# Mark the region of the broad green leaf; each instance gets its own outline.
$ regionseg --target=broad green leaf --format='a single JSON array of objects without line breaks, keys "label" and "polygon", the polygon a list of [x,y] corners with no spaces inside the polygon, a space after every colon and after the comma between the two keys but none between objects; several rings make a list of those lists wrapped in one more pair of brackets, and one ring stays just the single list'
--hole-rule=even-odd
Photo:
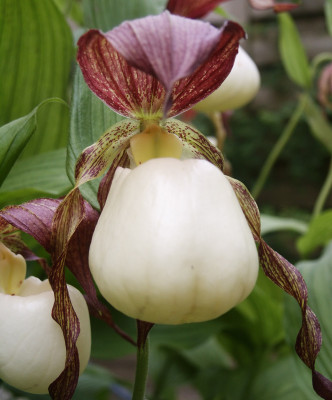
[{"label": "broad green leaf", "polygon": [[[318,317],[321,327],[323,340],[321,350],[317,357],[316,366],[317,370],[328,378],[332,378],[331,364],[332,354],[332,322],[331,315],[332,299],[331,295],[332,279],[332,242],[326,248],[322,256],[318,260],[305,261],[298,263],[297,267],[303,276],[308,286],[309,300],[310,306]],[[288,295],[285,299],[285,325],[286,335],[289,343],[294,343],[297,331],[301,323],[297,305]],[[310,400],[316,398],[311,385],[311,375],[310,370],[298,362],[296,355],[294,353],[294,363],[296,371],[295,375],[298,382],[304,393],[309,393],[311,394],[303,398]]]},{"label": "broad green leaf", "polygon": [[283,64],[290,79],[303,88],[309,88],[312,83],[310,68],[307,57],[297,29],[290,14],[286,13],[278,13],[279,31],[279,48]]},{"label": "broad green leaf", "polygon": [[0,128],[0,160],[1,164],[0,177],[0,187],[14,164],[26,145],[32,135],[36,129],[36,115],[37,107],[31,113],[26,116],[13,121],[5,125]]},{"label": "broad green leaf", "polygon": [[307,231],[308,227],[306,223],[302,221],[296,219],[290,218],[285,218],[268,215],[261,215],[261,234],[264,235],[273,232],[286,230],[295,231],[296,233],[303,234]]},{"label": "broad green leaf", "polygon": [[[71,114],[69,143],[67,150],[67,172],[70,179],[74,183],[75,164],[82,151],[100,138],[105,131],[112,126],[124,118],[115,113],[109,108],[96,96],[92,92],[86,84],[78,67],[77,68],[74,80],[73,96]],[[94,207],[98,209],[98,204],[96,200],[96,196],[98,189],[99,180],[95,180],[87,183],[80,189],[84,197],[89,200]]]},{"label": "broad green leaf", "polygon": [[[66,98],[68,82],[73,52],[72,34],[63,16],[55,5],[52,0],[0,0],[0,24],[1,28],[0,45],[0,94],[0,125],[5,124],[28,113],[42,101],[47,98],[52,97]],[[37,132],[24,152],[27,156],[33,154],[66,146],[67,140],[68,110],[58,105],[51,108],[46,106],[42,111]]]},{"label": "broad green leaf", "polygon": [[[310,400],[321,399],[311,390],[306,390],[301,381],[301,376],[295,367],[294,359],[290,354],[289,356],[282,358],[270,365],[264,365],[256,375],[250,390],[247,400]],[[311,377],[309,372],[308,377],[308,381],[311,385]],[[298,361],[300,365],[302,363]]]},{"label": "broad green leaf", "polygon": [[177,348],[186,348],[196,346],[205,341],[209,336],[213,336],[221,330],[224,325],[222,317],[210,321],[199,323],[176,325],[155,325],[150,332],[151,346],[165,346]]},{"label": "broad green leaf", "polygon": [[332,210],[328,210],[323,212],[314,218],[311,222],[308,229],[307,233],[298,240],[297,246],[301,254],[305,257],[309,256],[313,251],[322,246],[325,246],[332,238]]},{"label": "broad green leaf", "polygon": [[310,127],[311,131],[315,138],[319,140],[326,148],[332,155],[332,128],[327,120],[322,113],[320,108],[308,97],[305,103],[305,110],[304,115]]},{"label": "broad green leaf", "polygon": [[168,0],[98,0],[98,3],[94,0],[83,0],[83,8],[85,20],[85,25],[91,28],[97,28],[105,31],[109,30],[118,25],[125,20],[129,20],[153,14],[160,14],[165,8]]},{"label": "broad green leaf", "polygon": [[[66,104],[63,100],[54,98],[52,99],[48,99],[44,101],[36,107],[27,115],[2,126],[0,129],[0,161],[1,165],[0,176],[0,186],[6,177],[19,156],[36,130],[37,126],[37,113],[41,107],[48,103],[55,102]],[[62,109],[63,105],[61,105]]]},{"label": "broad green leaf", "polygon": [[332,36],[332,0],[325,0],[325,16],[327,28],[330,35]]},{"label": "broad green leaf", "polygon": [[60,149],[54,151],[40,154],[33,157],[23,159],[17,162],[7,177],[0,190],[0,208],[10,204],[19,204],[38,197],[60,197],[70,190],[72,186],[67,176],[65,167],[66,159],[66,149]]}]

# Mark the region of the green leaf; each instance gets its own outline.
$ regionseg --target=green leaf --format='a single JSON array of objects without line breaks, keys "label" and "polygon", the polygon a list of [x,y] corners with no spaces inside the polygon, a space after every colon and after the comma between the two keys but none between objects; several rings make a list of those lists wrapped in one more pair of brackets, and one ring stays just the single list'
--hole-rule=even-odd
[{"label": "green leaf", "polygon": [[[253,383],[248,396],[248,400],[313,400],[321,398],[315,394],[312,389],[307,391],[302,385],[300,372],[295,369],[294,359],[291,355],[286,357],[282,358],[270,365],[267,365],[261,368]],[[308,379],[309,385],[311,382],[311,378],[309,373]]]},{"label": "green leaf", "polygon": [[264,235],[273,232],[287,230],[293,231],[297,233],[303,234],[307,231],[308,227],[306,223],[297,219],[287,218],[278,217],[269,215],[265,215],[261,214],[261,234]]},{"label": "green leaf", "polygon": [[38,197],[60,197],[70,190],[72,186],[66,174],[65,166],[66,160],[66,153],[65,149],[60,149],[54,151],[45,153],[18,161],[9,174],[0,190],[0,208],[10,204],[19,204]]},{"label": "green leaf", "polygon": [[129,20],[154,14],[159,14],[165,9],[167,0],[98,0],[98,3],[94,0],[83,0],[83,8],[85,21],[85,25],[91,28],[97,28],[105,31],[109,30],[118,25],[125,20]]},{"label": "green leaf", "polygon": [[311,131],[315,138],[319,140],[326,148],[332,155],[332,129],[328,121],[322,113],[320,109],[308,96],[305,103],[305,109],[304,115],[310,127]]},{"label": "green leaf", "polygon": [[[72,103],[69,141],[67,151],[67,172],[69,177],[74,184],[75,180],[74,175],[76,162],[83,150],[98,140],[107,129],[123,119],[123,117],[115,113],[108,107],[96,96],[92,92],[86,84],[78,67],[77,68],[74,80],[73,96]],[[80,190],[85,198],[88,199],[95,208],[99,207],[96,200],[96,196],[98,189],[99,180],[95,180],[85,184]]]},{"label": "green leaf", "polygon": [[299,34],[291,16],[287,13],[278,13],[279,31],[279,49],[283,64],[290,79],[303,88],[309,88],[312,83],[310,68],[305,50],[302,44]]},{"label": "green leaf", "polygon": [[36,115],[37,107],[31,113],[26,116],[11,122],[5,125],[0,128],[0,160],[1,164],[0,177],[0,187],[12,167],[19,156],[32,135],[36,129]]},{"label": "green leaf", "polygon": [[325,16],[327,28],[330,35],[332,36],[332,0],[325,0],[325,8],[324,6],[325,12]]},{"label": "green leaf", "polygon": [[[55,5],[52,0],[30,0],[26,1],[16,0],[0,0],[0,24],[1,28],[0,45],[0,76],[5,78],[0,80],[0,125],[5,124],[28,113],[42,101],[47,98],[52,97],[66,98],[68,82],[73,52],[72,34],[63,16]],[[59,105],[51,108],[45,108],[40,116],[39,125],[36,134],[24,152],[26,156],[66,146],[67,138],[68,111]]]},{"label": "green leaf", "polygon": [[1,165],[0,176],[0,187],[12,167],[30,139],[36,130],[37,124],[37,113],[41,107],[50,102],[55,102],[67,104],[60,99],[52,98],[54,99],[47,99],[36,107],[27,115],[2,126],[0,129],[0,161]]},{"label": "green leaf", "polygon": [[[296,265],[307,283],[309,295],[309,305],[318,317],[321,327],[323,340],[321,349],[316,361],[316,369],[330,379],[332,378],[331,368],[332,350],[332,326],[331,313],[332,301],[331,297],[332,277],[332,243],[330,243],[320,258],[315,260],[301,262]],[[301,323],[297,305],[288,295],[285,299],[285,327],[287,339],[290,343],[294,343],[297,331]],[[294,353],[295,376],[298,384],[307,396],[302,398],[310,400],[318,398],[314,394],[311,384],[311,375],[310,370],[297,361],[296,355]]]},{"label": "green leaf", "polygon": [[297,246],[301,254],[305,257],[309,256],[313,251],[322,246],[325,246],[332,238],[332,210],[328,210],[323,212],[314,218],[311,222],[308,229],[307,233],[298,240]]}]

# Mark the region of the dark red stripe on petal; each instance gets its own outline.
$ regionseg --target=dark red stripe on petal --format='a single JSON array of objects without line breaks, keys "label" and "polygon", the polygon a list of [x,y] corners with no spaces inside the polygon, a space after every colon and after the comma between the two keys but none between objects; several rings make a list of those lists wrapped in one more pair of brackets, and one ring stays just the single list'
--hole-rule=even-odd
[{"label": "dark red stripe on petal", "polygon": [[83,74],[85,80],[91,90],[103,101],[116,112],[124,116],[132,118],[139,118],[142,113],[149,114],[161,114],[161,110],[165,93],[162,87],[156,79],[149,75],[129,65],[126,61],[111,44],[99,30],[90,30],[79,39],[77,59]]},{"label": "dark red stripe on petal", "polygon": [[200,18],[204,16],[210,12],[215,8],[221,3],[228,0],[168,0],[167,8],[171,13],[194,19],[196,18]]},{"label": "dark red stripe on petal", "polygon": [[283,257],[266,244],[260,235],[260,229],[259,212],[255,202],[250,194],[242,183],[231,178],[228,178],[235,192],[252,231],[253,237],[258,244],[258,248],[260,264],[266,276],[287,293],[294,297],[300,307],[302,315],[302,325],[297,337],[295,348],[298,355],[305,364],[312,370],[313,386],[316,392],[323,398],[327,400],[332,400],[332,382],[315,370],[315,362],[321,347],[322,341],[322,337],[319,322],[316,316],[307,304],[308,292],[306,284],[298,269],[290,263]]},{"label": "dark red stripe on petal", "polygon": [[120,166],[123,167],[129,167],[130,161],[127,152],[127,148],[125,147],[121,149],[115,158],[110,168],[101,181],[98,190],[98,201],[100,205],[101,211],[106,203],[107,198],[116,169]]},{"label": "dark red stripe on petal", "polygon": [[90,146],[83,150],[76,163],[75,170],[75,178],[77,182],[76,185],[78,186],[101,175],[111,164],[118,153],[119,150],[128,143],[130,138],[135,134],[139,132],[139,122],[132,120],[123,120],[113,126],[101,136],[99,140]]},{"label": "dark red stripe on petal", "polygon": [[212,145],[209,141],[203,134],[193,127],[178,120],[174,119],[167,119],[164,128],[169,133],[171,133],[177,136],[181,139],[183,147],[183,154],[185,158],[196,158],[201,159],[203,158],[209,161],[223,171],[223,166],[224,162],[222,154],[219,149]]},{"label": "dark red stripe on petal", "polygon": [[51,226],[54,213],[61,201],[58,199],[37,199],[21,204],[22,205],[9,206],[0,211],[0,216],[2,217],[13,226],[35,238],[49,253],[52,247],[51,240]]},{"label": "dark red stripe on petal", "polygon": [[129,63],[147,73],[154,75],[164,86],[167,93],[171,90],[174,83],[178,80],[191,74],[200,64],[206,60],[217,44],[219,40],[219,31],[210,24],[201,21],[197,21],[173,15],[166,11],[158,16],[149,16],[131,21],[127,21],[105,34],[105,35],[112,44],[125,58]]},{"label": "dark red stripe on petal", "polygon": [[226,78],[230,72],[233,66],[235,58],[238,52],[239,40],[245,37],[245,33],[241,26],[233,22],[228,21],[224,26],[220,32],[218,45],[203,64],[199,67],[189,77],[179,80],[174,86],[172,93],[173,104],[168,114],[169,118],[185,111],[217,89]]}]

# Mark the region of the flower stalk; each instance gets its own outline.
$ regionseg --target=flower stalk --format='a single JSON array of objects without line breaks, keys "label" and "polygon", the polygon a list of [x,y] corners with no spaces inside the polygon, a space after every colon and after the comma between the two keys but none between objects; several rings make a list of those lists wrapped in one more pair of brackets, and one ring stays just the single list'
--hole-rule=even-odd
[{"label": "flower stalk", "polygon": [[133,394],[132,400],[144,400],[145,398],[146,385],[148,372],[149,354],[149,339],[147,338],[145,342],[137,347],[137,359],[135,379]]},{"label": "flower stalk", "polygon": [[332,159],[331,157],[328,174],[323,185],[318,197],[314,206],[313,213],[312,217],[314,218],[320,214],[323,208],[329,194],[332,188]]},{"label": "flower stalk", "polygon": [[269,155],[263,166],[256,182],[254,186],[251,191],[253,198],[257,199],[260,194],[273,167],[276,161],[287,143],[292,135],[300,119],[303,114],[306,104],[307,100],[307,96],[300,97],[300,99],[295,110],[294,111],[290,120],[286,126],[278,140]]}]

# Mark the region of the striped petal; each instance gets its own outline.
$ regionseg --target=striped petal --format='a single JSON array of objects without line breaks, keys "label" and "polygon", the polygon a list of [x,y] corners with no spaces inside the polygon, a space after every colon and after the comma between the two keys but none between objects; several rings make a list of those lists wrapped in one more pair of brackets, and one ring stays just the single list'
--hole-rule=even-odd
[{"label": "striped petal", "polygon": [[297,301],[300,307],[302,315],[302,325],[297,337],[295,348],[300,359],[312,370],[313,387],[317,394],[327,400],[332,398],[332,382],[315,370],[315,362],[321,347],[322,341],[322,337],[319,323],[317,317],[308,305],[308,292],[306,284],[298,269],[290,263],[265,243],[260,234],[260,220],[258,208],[254,200],[244,185],[240,182],[232,178],[228,178],[236,194],[258,247],[260,264],[266,276]]},{"label": "striped petal", "polygon": [[104,34],[95,30],[89,31],[80,38],[77,58],[86,81],[91,90],[115,111],[125,116],[137,119],[159,120],[163,116],[167,116],[169,110],[172,109],[168,116],[173,116],[184,111],[219,87],[232,68],[238,49],[238,41],[245,36],[243,29],[235,23],[228,22],[222,29],[218,29],[207,23],[172,15],[167,11],[157,16],[151,16],[126,22]]},{"label": "striped petal", "polygon": [[117,51],[101,32],[97,30],[90,30],[79,39],[77,59],[86,82],[89,87],[102,101],[116,112],[126,117],[137,119],[141,118],[142,110],[148,119],[160,119],[162,115],[162,107],[165,95],[164,87],[152,76],[129,65],[122,55]]}]

